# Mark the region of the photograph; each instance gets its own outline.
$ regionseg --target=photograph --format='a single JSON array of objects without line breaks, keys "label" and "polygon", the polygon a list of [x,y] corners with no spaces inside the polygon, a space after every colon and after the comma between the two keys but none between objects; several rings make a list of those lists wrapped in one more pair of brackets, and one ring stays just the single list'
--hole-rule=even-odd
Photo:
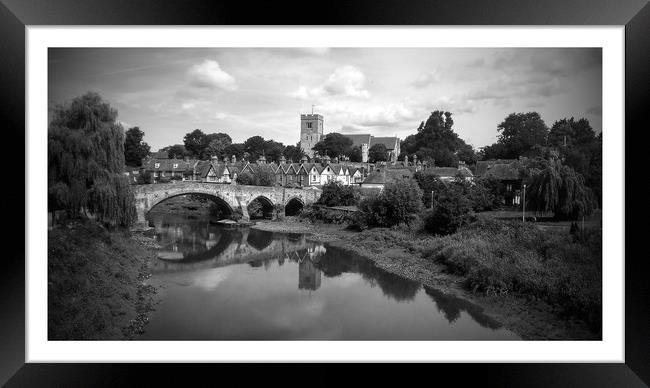
[{"label": "photograph", "polygon": [[603,207],[603,136],[621,136],[603,120],[603,47],[390,47],[48,47],[47,56],[47,341],[602,341],[603,335]]}]

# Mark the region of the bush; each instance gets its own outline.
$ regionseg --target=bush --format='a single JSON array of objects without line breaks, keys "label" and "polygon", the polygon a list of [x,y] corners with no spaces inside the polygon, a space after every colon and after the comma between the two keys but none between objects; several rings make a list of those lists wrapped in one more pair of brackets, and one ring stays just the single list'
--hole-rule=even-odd
[{"label": "bush", "polygon": [[180,175],[173,175],[170,179],[174,181],[178,181],[182,180],[182,176]]},{"label": "bush", "polygon": [[154,182],[151,172],[146,171],[142,171],[137,177],[136,179],[136,183],[140,185],[145,184],[150,184]]},{"label": "bush", "polygon": [[346,186],[337,181],[332,181],[322,186],[322,193],[317,203],[329,206],[349,206],[356,205],[359,199],[359,195],[352,186]]},{"label": "bush", "polygon": [[435,203],[434,208],[426,211],[424,217],[424,230],[432,234],[445,235],[454,233],[462,226],[466,224],[471,220],[471,216],[469,202],[465,196],[447,196]]},{"label": "bush", "polygon": [[236,183],[242,185],[253,185],[253,177],[250,173],[246,172],[242,172],[242,173],[238,175],[236,179]]},{"label": "bush", "polygon": [[365,198],[359,205],[359,209],[365,214],[367,226],[374,227],[389,227],[401,224],[409,225],[417,218],[422,209],[422,191],[415,180],[408,178],[403,178],[391,183],[386,184],[380,195]]},{"label": "bush", "polygon": [[172,180],[168,177],[159,177],[157,182],[160,183],[168,183]]}]

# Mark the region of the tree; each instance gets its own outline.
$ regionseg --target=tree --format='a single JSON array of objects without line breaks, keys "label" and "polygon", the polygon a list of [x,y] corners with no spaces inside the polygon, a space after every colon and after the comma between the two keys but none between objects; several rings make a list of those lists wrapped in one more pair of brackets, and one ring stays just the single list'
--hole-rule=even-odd
[{"label": "tree", "polygon": [[150,147],[147,143],[142,141],[145,133],[138,128],[140,127],[132,127],[126,131],[125,136],[124,152],[125,162],[127,166],[136,167],[140,167],[144,158],[149,155]]},{"label": "tree", "polygon": [[595,195],[599,203],[602,202],[602,137],[595,133],[588,120],[583,118],[576,120],[572,117],[569,119],[565,118],[555,122],[551,128],[549,135],[549,144],[559,150],[563,163],[570,167],[583,176],[585,180],[585,184],[590,188]]},{"label": "tree", "polygon": [[359,197],[352,186],[344,185],[337,181],[331,181],[322,186],[322,193],[317,203],[329,206],[351,206],[357,204]]},{"label": "tree", "polygon": [[267,160],[270,161],[279,162],[280,158],[283,154],[285,147],[282,143],[272,140],[268,140],[264,142],[264,154]]},{"label": "tree", "polygon": [[529,112],[527,113],[512,113],[505,118],[497,127],[499,134],[497,142],[498,146],[489,146],[484,148],[485,159],[515,159],[521,156],[528,156],[536,145],[546,146],[549,130],[545,123],[537,112]]},{"label": "tree", "polygon": [[258,160],[260,156],[264,154],[265,145],[265,141],[263,137],[259,136],[254,136],[247,139],[244,143],[244,149],[249,155],[252,161]]},{"label": "tree", "polygon": [[305,154],[302,150],[300,146],[300,142],[295,145],[290,145],[284,148],[283,154],[287,160],[288,161],[299,162]]},{"label": "tree", "polygon": [[369,162],[373,163],[388,160],[388,151],[384,144],[379,143],[375,144],[369,148],[368,153]]},{"label": "tree", "polygon": [[417,155],[419,160],[424,161],[434,161],[437,166],[456,166],[459,160],[463,160],[467,163],[472,163],[476,158],[471,147],[466,144],[453,130],[453,121],[451,112],[434,111],[425,122],[421,123],[415,134],[407,136],[401,144],[401,158],[407,155]]},{"label": "tree", "polygon": [[168,157],[168,158],[173,159],[180,159],[185,157],[186,156],[191,156],[191,154],[186,150],[184,145],[180,144],[176,144],[174,145],[165,147],[160,150],[165,151],[167,151]]},{"label": "tree", "polygon": [[351,162],[362,162],[362,152],[360,147],[359,146],[356,146],[352,147],[348,155],[346,156],[349,156]]},{"label": "tree", "polygon": [[56,107],[48,129],[48,207],[52,210],[64,210],[73,217],[89,212],[95,216],[97,220],[108,225],[128,226],[132,224],[136,216],[135,199],[128,180],[122,173],[125,159],[124,146],[124,129],[116,122],[117,112],[96,93],[88,93],[72,100],[69,105]]},{"label": "tree", "polygon": [[331,158],[337,157],[341,155],[348,155],[352,148],[353,141],[345,136],[339,133],[329,133],[311,149],[318,152],[322,156],[328,155]]},{"label": "tree", "polygon": [[226,148],[232,144],[232,139],[228,134],[222,133],[215,133],[207,135],[205,140],[208,144],[205,150],[206,154],[210,157],[216,157],[220,159],[224,157]]},{"label": "tree", "polygon": [[415,180],[408,178],[402,178],[394,182],[386,184],[383,190],[378,196],[367,198],[361,201],[359,207],[363,214],[369,226],[389,226],[398,225],[404,223],[408,225],[415,219],[422,209],[422,191]]},{"label": "tree", "polygon": [[229,145],[223,150],[224,156],[230,157],[234,156],[239,160],[240,160],[244,157],[245,148],[243,143],[234,143]]},{"label": "tree", "polygon": [[459,227],[468,223],[470,219],[471,203],[468,197],[464,195],[462,186],[457,184],[452,183],[447,185],[443,185],[443,187],[435,196],[432,209],[428,210],[425,214],[424,219],[424,229],[431,233],[445,235],[455,233]]},{"label": "tree", "polygon": [[563,165],[559,159],[553,159],[548,162],[545,168],[533,172],[528,182],[526,207],[536,211],[553,212],[556,219],[561,220],[575,220],[592,213],[597,204],[596,199],[592,192],[584,183],[584,178],[570,167]]},{"label": "tree", "polygon": [[258,166],[253,175],[253,184],[259,186],[273,186],[275,183],[275,175],[271,169],[263,166]]},{"label": "tree", "polygon": [[204,132],[199,129],[195,129],[195,130],[191,132],[186,134],[183,139],[185,148],[190,154],[193,157],[201,159],[208,144],[206,140],[208,140]]}]

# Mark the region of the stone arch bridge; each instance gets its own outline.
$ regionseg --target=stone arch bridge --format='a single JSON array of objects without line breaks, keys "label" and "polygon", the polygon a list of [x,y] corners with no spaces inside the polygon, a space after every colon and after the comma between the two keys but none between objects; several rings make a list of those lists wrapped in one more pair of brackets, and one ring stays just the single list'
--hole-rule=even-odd
[{"label": "stone arch bridge", "polygon": [[240,212],[243,220],[249,220],[248,205],[253,201],[257,199],[267,206],[272,206],[274,210],[274,215],[283,214],[287,205],[291,203],[303,206],[315,203],[320,197],[322,190],[314,188],[310,189],[258,186],[239,185],[184,181],[178,181],[169,183],[161,183],[133,186],[136,201],[137,219],[139,223],[146,223],[146,214],[159,203],[170,198],[187,194],[199,194],[204,195],[229,208],[232,213]]}]

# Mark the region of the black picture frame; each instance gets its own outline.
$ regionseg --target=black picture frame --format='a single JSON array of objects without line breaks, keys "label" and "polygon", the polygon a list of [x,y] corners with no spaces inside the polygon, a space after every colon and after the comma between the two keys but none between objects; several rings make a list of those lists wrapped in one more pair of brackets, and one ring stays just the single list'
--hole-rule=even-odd
[{"label": "black picture frame", "polygon": [[[335,4],[327,3],[294,5],[271,2],[253,4],[249,2],[173,1],[86,0],[0,0],[0,113],[9,166],[14,167],[16,161],[25,160],[25,177],[27,173],[25,140],[25,25],[294,25],[428,25],[625,25],[625,120],[626,124],[625,149],[625,182],[637,182],[647,176],[639,167],[643,165],[634,147],[643,147],[643,143],[635,140],[648,126],[645,119],[648,111],[650,76],[650,7],[645,0],[611,1],[511,0],[485,1],[358,1]],[[147,373],[142,372],[143,364],[25,364],[25,255],[30,243],[18,244],[20,230],[24,233],[27,208],[24,199],[28,189],[18,176],[8,179],[1,207],[6,219],[12,220],[12,231],[7,235],[3,255],[3,279],[0,283],[0,382],[12,386],[89,386],[151,384],[157,378],[169,383],[190,381],[215,373],[214,365],[190,366],[191,374],[179,371],[170,376],[169,365],[146,365]],[[650,283],[646,279],[648,272],[647,256],[641,248],[637,255],[632,247],[643,240],[644,227],[635,228],[626,208],[625,227],[625,345],[625,362],[610,364],[427,364],[426,375],[433,375],[437,372],[462,376],[462,382],[479,381],[485,386],[647,386],[650,381]],[[633,205],[638,198],[642,185],[625,191],[625,202]],[[250,366],[239,366],[233,373],[259,374]],[[21,215],[20,202],[25,205]]]}]

